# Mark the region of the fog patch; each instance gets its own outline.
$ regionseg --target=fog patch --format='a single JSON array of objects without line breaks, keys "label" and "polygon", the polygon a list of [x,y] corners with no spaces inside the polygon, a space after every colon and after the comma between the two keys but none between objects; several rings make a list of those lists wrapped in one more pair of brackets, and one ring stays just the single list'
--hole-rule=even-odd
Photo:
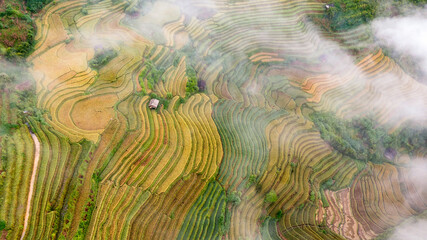
[{"label": "fog patch", "polygon": [[404,16],[383,18],[379,18],[373,21],[372,26],[374,34],[380,44],[388,47],[400,54],[407,54],[414,58],[419,65],[425,77],[427,74],[427,9],[425,8],[414,12],[410,15]]},{"label": "fog patch", "polygon": [[427,220],[421,219],[415,219],[401,225],[397,227],[393,234],[390,238],[390,240],[422,240],[426,238],[427,234]]}]

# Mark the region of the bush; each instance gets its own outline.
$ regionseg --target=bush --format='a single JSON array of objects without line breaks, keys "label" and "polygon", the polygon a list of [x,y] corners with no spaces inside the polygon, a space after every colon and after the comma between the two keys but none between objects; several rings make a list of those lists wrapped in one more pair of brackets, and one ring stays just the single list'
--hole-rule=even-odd
[{"label": "bush", "polygon": [[170,99],[174,98],[173,97],[172,93],[168,92],[166,95],[166,98],[170,100]]},{"label": "bush", "polygon": [[275,220],[278,221],[282,219],[283,215],[284,215],[282,210],[280,210],[276,213],[275,218]]},{"label": "bush", "polygon": [[258,183],[258,176],[253,174],[254,175],[250,175],[249,178],[248,182],[246,184],[246,188],[248,188],[253,185],[257,183]]},{"label": "bush", "polygon": [[310,201],[314,202],[316,198],[315,193],[314,191],[311,191],[310,195],[310,199],[309,197]]},{"label": "bush", "polygon": [[268,203],[273,203],[277,201],[278,199],[278,197],[275,191],[273,190],[270,191],[270,192],[266,194],[265,198],[265,202]]},{"label": "bush", "polygon": [[0,231],[5,229],[6,227],[6,222],[4,220],[0,220]]},{"label": "bush", "polygon": [[334,183],[334,180],[333,179],[329,179],[323,183],[320,188],[323,189],[330,189]]},{"label": "bush", "polygon": [[151,99],[155,99],[159,97],[158,96],[156,93],[150,93],[150,97]]},{"label": "bush", "polygon": [[104,66],[110,61],[117,56],[117,52],[113,49],[103,49],[101,50],[96,52],[94,58],[89,61],[89,66],[94,69],[98,70]]},{"label": "bush", "polygon": [[227,201],[232,203],[236,205],[240,204],[241,200],[241,195],[242,193],[240,192],[234,191],[228,196]]}]

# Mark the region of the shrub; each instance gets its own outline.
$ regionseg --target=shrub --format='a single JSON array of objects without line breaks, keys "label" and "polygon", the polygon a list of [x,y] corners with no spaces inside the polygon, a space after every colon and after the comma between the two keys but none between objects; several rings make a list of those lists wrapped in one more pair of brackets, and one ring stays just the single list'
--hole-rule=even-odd
[{"label": "shrub", "polygon": [[156,98],[158,98],[158,95],[155,93],[150,93],[150,97],[151,99]]},{"label": "shrub", "polygon": [[283,214],[282,210],[280,210],[276,213],[275,217],[276,221],[279,221],[281,218],[282,220],[282,218],[284,214]]},{"label": "shrub", "polygon": [[96,52],[94,58],[89,61],[89,66],[94,69],[98,70],[104,66],[110,61],[117,56],[117,52],[113,49],[103,49],[101,50]]},{"label": "shrub", "polygon": [[328,179],[328,180],[324,182],[321,186],[321,189],[330,189],[334,183],[334,180],[332,179]]},{"label": "shrub", "polygon": [[0,231],[5,229],[6,227],[6,222],[4,220],[0,220]]},{"label": "shrub", "polygon": [[242,193],[240,192],[234,191],[228,196],[227,201],[232,203],[236,205],[240,204],[241,200],[241,195]]},{"label": "shrub", "polygon": [[166,98],[170,100],[170,99],[174,98],[173,97],[172,93],[168,92],[166,95]]},{"label": "shrub", "polygon": [[310,201],[314,202],[315,198],[316,200],[315,192],[313,191],[311,191],[310,195],[310,199],[309,197]]},{"label": "shrub", "polygon": [[269,203],[273,203],[277,201],[278,199],[278,197],[275,191],[273,190],[270,191],[270,192],[266,194],[265,198],[265,202]]}]

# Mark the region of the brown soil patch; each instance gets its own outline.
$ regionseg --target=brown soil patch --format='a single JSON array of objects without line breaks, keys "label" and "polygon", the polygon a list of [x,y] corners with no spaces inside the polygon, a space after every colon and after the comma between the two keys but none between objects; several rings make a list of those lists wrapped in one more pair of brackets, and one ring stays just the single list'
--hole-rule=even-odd
[{"label": "brown soil patch", "polygon": [[2,240],[6,240],[7,238],[6,239],[7,235],[7,231],[3,230],[1,232],[0,239]]}]

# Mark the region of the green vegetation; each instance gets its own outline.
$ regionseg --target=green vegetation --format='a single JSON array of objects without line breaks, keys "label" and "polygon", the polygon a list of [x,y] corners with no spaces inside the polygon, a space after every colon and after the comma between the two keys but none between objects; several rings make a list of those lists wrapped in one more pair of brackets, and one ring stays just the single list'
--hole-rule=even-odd
[{"label": "green vegetation", "polygon": [[117,51],[111,48],[107,49],[96,50],[96,52],[94,58],[89,61],[89,66],[94,69],[98,70],[104,66],[114,58],[118,55]]},{"label": "green vegetation", "polygon": [[6,227],[6,222],[4,220],[0,220],[0,231],[5,229]]},{"label": "green vegetation", "polygon": [[152,99],[158,99],[159,101],[159,108],[158,106],[157,111],[160,111],[160,106],[164,105],[163,106],[163,108],[168,108],[170,102],[170,98],[166,97],[168,98],[162,98],[157,95],[158,94],[152,93],[150,95],[151,100]]},{"label": "green vegetation", "polygon": [[[38,94],[36,100],[34,84],[25,85],[26,78],[8,72],[0,75],[2,85],[0,139],[0,218],[7,222],[7,237],[13,239],[20,237],[32,166],[35,147],[25,121],[40,141],[42,158],[38,169],[26,239],[284,239],[343,239],[326,227],[333,225],[336,232],[345,233],[342,228],[361,227],[350,224],[368,223],[362,229],[377,225],[380,231],[426,205],[423,199],[407,199],[403,196],[416,190],[402,178],[407,170],[396,164],[370,164],[365,161],[380,162],[395,158],[402,153],[424,157],[425,134],[410,128],[400,129],[391,134],[369,119],[341,120],[326,114],[312,115],[316,128],[304,117],[317,109],[339,109],[345,113],[354,102],[341,96],[332,77],[319,71],[319,59],[323,60],[324,46],[316,37],[318,33],[334,39],[357,42],[365,37],[364,31],[333,33],[313,30],[304,19],[313,15],[321,17],[326,13],[322,2],[277,1],[273,2],[239,1],[237,8],[228,1],[218,2],[218,8],[146,0],[130,1],[113,0],[109,1],[87,0],[88,4],[79,2],[61,1],[40,14],[41,31],[37,36],[37,57],[29,59],[34,65]],[[369,20],[367,1],[339,1],[328,11],[337,31],[349,29]],[[118,30],[123,40],[111,49],[97,50],[88,65],[99,72],[98,77],[81,67],[81,61],[66,58],[90,55],[86,36]],[[371,61],[361,63],[372,78],[394,70],[404,75],[392,61],[382,62],[380,51]],[[390,212],[400,213],[385,220],[381,215],[384,208],[378,207],[383,201],[392,202]],[[166,42],[148,41],[156,34],[152,27],[163,30]],[[132,19],[149,20],[154,17],[157,21],[137,25],[145,31],[128,25]],[[147,107],[151,97],[159,99],[162,106],[153,112]],[[352,89],[356,96],[369,95],[368,100],[376,97],[374,92]],[[342,225],[343,210],[352,212],[351,220]],[[386,122],[390,109],[375,112]],[[402,215],[398,209],[400,202],[409,203]],[[188,17],[188,7],[201,14]],[[350,87],[354,82],[350,72],[346,77]],[[391,186],[386,199],[381,190]],[[363,101],[355,111],[365,112]],[[338,151],[331,151],[324,141],[328,142]],[[63,30],[77,39],[65,38]],[[23,20],[18,13],[9,11],[13,16]],[[410,80],[406,89],[417,85]],[[359,16],[355,11],[356,7],[363,10]],[[335,97],[344,101],[327,101]],[[389,179],[398,184],[383,183]],[[41,7],[32,1],[34,9]],[[133,15],[124,17],[126,10]],[[309,47],[304,44],[306,39],[311,43]],[[368,235],[380,232],[373,229]]]},{"label": "green vegetation", "polygon": [[326,197],[323,189],[320,190],[321,198],[321,199],[323,207],[329,207],[329,203]]},{"label": "green vegetation", "polygon": [[283,239],[278,232],[277,225],[278,218],[273,218],[269,216],[267,216],[263,218],[261,222],[262,222],[260,230],[260,233],[262,237],[262,238],[259,239],[275,240],[279,240]]},{"label": "green vegetation", "polygon": [[5,123],[1,123],[0,128],[0,136],[4,136],[9,135],[11,134],[12,130],[16,129],[20,126],[17,124]]},{"label": "green vegetation", "polygon": [[230,222],[230,214],[227,215],[226,204],[226,199],[224,190],[221,187],[216,181],[211,181],[197,199],[189,211],[182,226],[177,239],[219,239],[228,231]]},{"label": "green vegetation", "polygon": [[242,193],[240,192],[234,191],[230,194],[228,194],[227,199],[227,201],[235,205],[239,205],[241,201],[241,197]]},{"label": "green vegetation", "polygon": [[173,98],[173,97],[172,93],[168,92],[166,95],[166,98],[169,100]]},{"label": "green vegetation", "polygon": [[15,61],[26,57],[33,51],[35,30],[33,20],[25,11],[25,5],[16,1],[6,0],[0,9],[0,55],[4,55],[8,60]]},{"label": "green vegetation", "polygon": [[310,116],[320,132],[323,139],[339,152],[352,158],[364,161],[370,161],[376,163],[380,163],[393,160],[398,151],[409,153],[426,146],[427,140],[427,129],[420,130],[408,127],[405,127],[392,134],[387,133],[386,129],[382,127],[376,126],[377,124],[371,117],[356,119],[350,121],[346,121],[338,118],[332,113],[318,112],[314,112]]},{"label": "green vegetation", "polygon": [[194,69],[194,68],[189,65],[187,65],[186,73],[188,79],[186,87],[186,97],[188,97],[199,91],[199,89],[197,83],[198,83],[197,80],[196,72]]},{"label": "green vegetation", "polygon": [[35,25],[28,11],[32,13],[37,13],[47,4],[52,0],[28,0],[24,1],[20,0],[4,0],[0,5],[0,55],[4,55],[9,61],[20,61],[32,53],[35,43],[34,39],[35,33]]},{"label": "green vegetation", "polygon": [[268,203],[273,203],[277,201],[278,199],[278,197],[275,191],[273,190],[272,190],[266,194],[265,198],[265,202]]},{"label": "green vegetation", "polygon": [[415,4],[418,5],[423,5],[427,3],[427,0],[409,0],[410,2]]},{"label": "green vegetation", "polygon": [[144,63],[146,68],[141,72],[140,76],[141,80],[142,78],[146,78],[147,80],[147,84],[149,89],[153,89],[154,85],[159,82],[160,78],[163,82],[164,80],[164,78],[162,76],[165,71],[165,68],[161,67],[157,67],[151,60],[147,59]]},{"label": "green vegetation", "polygon": [[46,5],[52,1],[53,0],[26,0],[27,9],[30,11],[34,13],[39,11]]},{"label": "green vegetation", "polygon": [[228,231],[229,232],[231,224],[231,213],[227,207],[225,207],[224,214],[220,216],[219,221],[219,231],[220,235],[226,235]]},{"label": "green vegetation", "polygon": [[377,2],[376,1],[360,0],[333,0],[331,4],[327,5],[331,7],[326,8],[325,17],[330,20],[330,27],[335,31],[343,31],[359,26],[359,25],[367,23],[375,17],[376,12]]},{"label": "green vegetation", "polygon": [[218,175],[218,180],[221,184],[229,186],[231,192],[236,190],[240,184],[243,188],[250,180],[255,181],[257,176],[263,174],[268,159],[267,141],[264,130],[271,120],[284,115],[285,111],[268,112],[261,108],[253,107],[244,108],[244,104],[226,100],[223,100],[214,105],[213,119],[217,126],[220,135],[223,140],[224,157],[221,163],[221,168]]},{"label": "green vegetation", "polygon": [[35,88],[32,77],[24,64],[18,64],[15,66],[11,66],[7,63],[0,63],[0,69],[4,70],[5,72],[0,73],[0,91],[5,91],[8,95],[8,108],[13,111],[15,117],[9,118],[16,120],[11,122],[5,119],[4,115],[2,116],[1,127],[2,131],[10,132],[9,130],[15,129],[24,122],[26,116],[34,116],[38,118],[43,112],[35,107],[36,103]]},{"label": "green vegetation", "polygon": [[276,212],[275,217],[274,217],[276,221],[280,221],[282,218],[284,214],[282,210],[280,210]]},{"label": "green vegetation", "polygon": [[89,196],[89,198],[86,203],[84,211],[81,214],[81,220],[79,224],[77,232],[73,239],[78,240],[84,239],[92,217],[93,212],[95,208],[96,198],[99,188],[99,184],[101,180],[99,174],[95,172],[92,176],[91,192]]},{"label": "green vegetation", "polygon": [[315,192],[313,191],[310,192],[310,197],[309,198],[311,202],[315,202],[314,201],[316,198]]},{"label": "green vegetation", "polygon": [[321,189],[330,189],[334,183],[334,180],[332,179],[328,179],[328,180],[323,183],[322,182]]},{"label": "green vegetation", "polygon": [[258,176],[253,174],[249,176],[249,180],[246,184],[246,188],[248,188],[252,186],[253,185],[258,183]]}]

